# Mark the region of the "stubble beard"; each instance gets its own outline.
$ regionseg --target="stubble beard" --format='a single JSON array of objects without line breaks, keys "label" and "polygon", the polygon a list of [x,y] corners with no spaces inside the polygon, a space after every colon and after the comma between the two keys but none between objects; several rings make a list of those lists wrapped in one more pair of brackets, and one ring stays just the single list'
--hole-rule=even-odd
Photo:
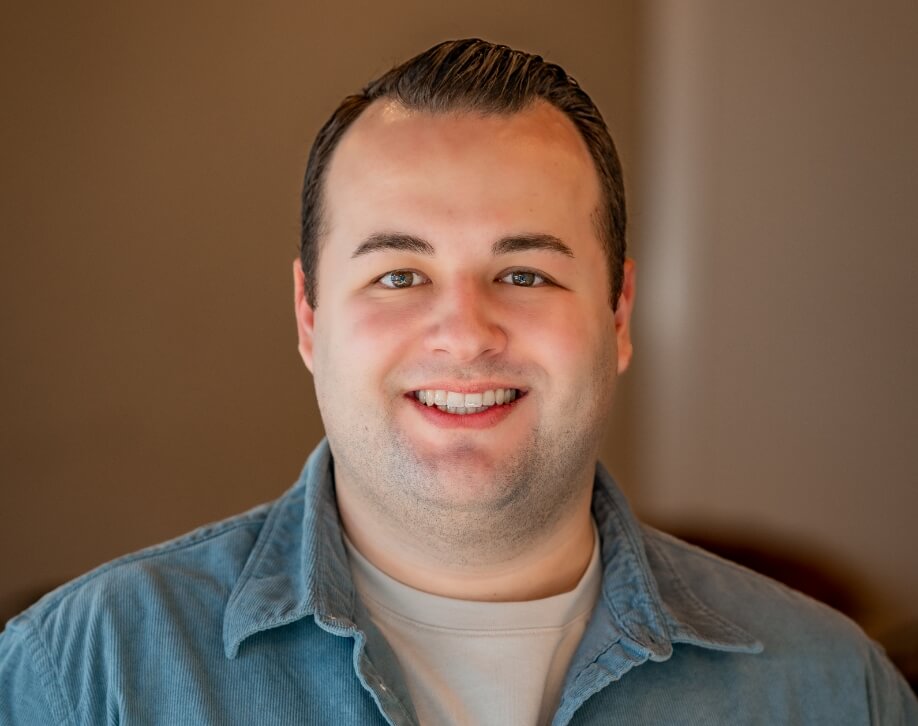
[{"label": "stubble beard", "polygon": [[457,445],[446,457],[424,458],[389,414],[372,430],[364,426],[327,427],[337,481],[345,482],[388,530],[410,540],[409,545],[446,567],[488,566],[511,560],[545,538],[575,509],[586,488],[591,486],[596,457],[612,392],[610,388],[601,394],[602,399],[572,401],[572,409],[582,413],[560,428],[533,427],[523,446],[496,461],[482,461],[470,438],[467,446]]}]

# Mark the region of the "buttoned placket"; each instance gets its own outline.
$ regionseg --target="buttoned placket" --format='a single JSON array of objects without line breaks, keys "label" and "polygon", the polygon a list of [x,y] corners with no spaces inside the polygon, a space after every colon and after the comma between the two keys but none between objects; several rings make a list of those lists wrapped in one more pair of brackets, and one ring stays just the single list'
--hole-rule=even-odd
[{"label": "buttoned placket", "polygon": [[[362,685],[371,695],[384,718],[393,726],[420,726],[411,706],[403,703],[392,687],[388,686],[380,671],[371,661],[366,653],[367,633],[349,619],[332,615],[321,616],[317,614],[316,619],[317,624],[328,632],[336,636],[354,638],[354,655],[353,659],[355,674]],[[398,675],[390,674],[390,678]]]}]

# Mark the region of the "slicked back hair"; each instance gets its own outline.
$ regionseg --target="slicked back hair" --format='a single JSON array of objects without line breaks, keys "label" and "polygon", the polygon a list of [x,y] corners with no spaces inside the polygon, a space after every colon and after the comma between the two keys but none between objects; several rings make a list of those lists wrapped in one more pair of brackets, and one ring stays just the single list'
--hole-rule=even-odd
[{"label": "slicked back hair", "polygon": [[597,234],[605,249],[610,277],[610,306],[615,310],[622,287],[626,242],[626,213],[621,166],[607,126],[592,100],[560,66],[544,61],[541,57],[478,39],[465,39],[443,42],[395,67],[367,85],[362,92],[346,97],[318,133],[311,150],[305,174],[302,196],[301,260],[305,276],[306,299],[312,309],[317,307],[317,271],[321,240],[325,231],[323,212],[323,184],[332,155],[343,134],[371,103],[379,99],[392,99],[407,109],[435,113],[464,111],[503,115],[522,111],[539,99],[549,102],[569,117],[585,141],[597,170],[601,188],[600,204],[594,215]]}]

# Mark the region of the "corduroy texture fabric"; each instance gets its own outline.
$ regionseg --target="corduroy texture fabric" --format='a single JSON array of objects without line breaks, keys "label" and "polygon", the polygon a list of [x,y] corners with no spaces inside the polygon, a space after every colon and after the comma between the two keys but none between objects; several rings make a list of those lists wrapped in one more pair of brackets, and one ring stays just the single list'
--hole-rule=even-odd
[{"label": "corduroy texture fabric", "polygon": [[[369,617],[351,582],[334,495],[331,450],[324,439],[310,457],[298,483],[277,501],[164,544],[118,559],[56,590],[10,622],[0,637],[0,724],[145,725],[413,724],[417,721],[396,657]],[[918,705],[905,683],[876,645],[845,617],[783,586],[639,524],[604,467],[597,463],[592,511],[600,534],[603,575],[602,593],[568,671],[553,724],[918,724]]]}]

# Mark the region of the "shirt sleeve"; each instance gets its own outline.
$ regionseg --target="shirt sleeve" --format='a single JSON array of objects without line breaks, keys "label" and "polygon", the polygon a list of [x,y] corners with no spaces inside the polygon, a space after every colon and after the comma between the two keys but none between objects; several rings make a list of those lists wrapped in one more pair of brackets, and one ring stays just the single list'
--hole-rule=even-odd
[{"label": "shirt sleeve", "polygon": [[877,645],[871,648],[871,655],[867,673],[867,689],[870,702],[871,724],[878,726],[912,726],[918,723],[918,699],[902,675]]},{"label": "shirt sleeve", "polygon": [[14,726],[41,724],[49,725],[70,723],[60,697],[61,691],[37,635],[28,624],[18,620],[11,622],[0,635],[0,724]]}]

